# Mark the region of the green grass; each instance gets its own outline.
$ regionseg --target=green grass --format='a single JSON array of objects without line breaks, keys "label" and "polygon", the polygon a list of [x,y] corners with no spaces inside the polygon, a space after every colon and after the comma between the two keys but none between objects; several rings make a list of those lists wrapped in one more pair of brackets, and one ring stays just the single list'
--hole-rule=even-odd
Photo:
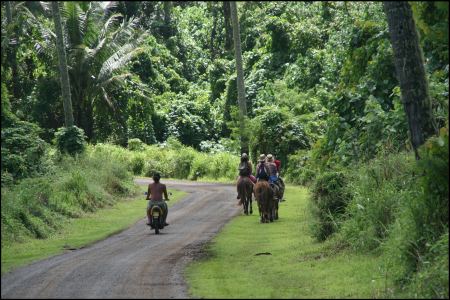
[{"label": "green grass", "polygon": [[[312,239],[308,228],[311,218],[306,207],[309,195],[305,188],[288,186],[286,190],[286,201],[280,204],[280,219],[274,223],[260,224],[257,207],[253,216],[241,215],[225,226],[223,231],[208,245],[205,258],[189,265],[185,272],[192,297],[212,298],[369,298],[390,296],[384,290],[391,286],[391,282],[385,279],[381,271],[384,264],[381,256],[356,254],[346,250],[334,251],[332,243],[317,243]],[[270,255],[255,255],[269,251]]]},{"label": "green grass", "polygon": [[[1,272],[2,274],[13,269],[30,263],[34,261],[42,259],[62,253],[69,248],[77,248],[85,246],[106,238],[111,235],[122,231],[141,219],[145,217],[145,211],[147,204],[143,192],[147,190],[147,186],[140,186],[140,195],[135,198],[122,200],[110,208],[101,209],[94,213],[86,214],[80,218],[68,220],[62,230],[58,233],[46,239],[29,239],[22,243],[15,243],[6,246],[2,245],[1,262]],[[178,190],[170,189],[172,194],[169,198],[168,206],[170,207],[184,196],[186,193]]]}]

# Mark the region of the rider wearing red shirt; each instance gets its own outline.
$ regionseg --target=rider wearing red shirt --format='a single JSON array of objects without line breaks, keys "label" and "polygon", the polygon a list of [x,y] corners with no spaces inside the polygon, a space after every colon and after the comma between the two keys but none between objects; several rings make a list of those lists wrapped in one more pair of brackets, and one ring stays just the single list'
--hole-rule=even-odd
[{"label": "rider wearing red shirt", "polygon": [[277,159],[276,160],[274,156],[275,161],[274,159],[274,163],[276,164],[278,173],[280,173],[281,161]]},{"label": "rider wearing red shirt", "polygon": [[[279,182],[283,189],[284,191],[285,185],[281,177],[280,178],[281,161],[275,158],[275,156],[273,156],[274,162],[277,167],[278,177]],[[283,198],[279,200],[282,201],[284,201],[285,200],[283,196]]]}]

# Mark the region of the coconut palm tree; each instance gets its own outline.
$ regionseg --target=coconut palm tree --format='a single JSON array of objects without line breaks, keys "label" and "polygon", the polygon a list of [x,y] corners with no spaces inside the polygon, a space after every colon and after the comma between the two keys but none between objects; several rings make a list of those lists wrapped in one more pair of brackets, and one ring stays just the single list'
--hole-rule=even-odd
[{"label": "coconut palm tree", "polygon": [[248,139],[246,135],[245,120],[247,114],[247,110],[245,96],[245,90],[242,59],[241,46],[239,26],[237,11],[237,6],[235,1],[230,1],[230,9],[232,22],[233,34],[235,50],[235,55],[237,74],[237,88],[238,94],[239,112],[239,117],[241,140],[241,153],[243,152],[248,153]]},{"label": "coconut palm tree", "polygon": [[54,19],[56,36],[57,44],[57,49],[59,61],[59,65],[61,84],[63,103],[65,118],[65,123],[66,127],[74,126],[71,98],[69,77],[68,75],[66,54],[65,49],[63,32],[58,0],[51,3],[52,7],[52,14]]},{"label": "coconut palm tree", "polygon": [[[94,120],[94,113],[96,106],[109,105],[111,114],[115,112],[114,100],[110,96],[111,91],[121,86],[130,74],[123,70],[127,63],[135,54],[142,50],[139,46],[147,34],[138,28],[138,20],[134,18],[125,19],[121,14],[114,13],[117,4],[113,2],[75,2],[65,1],[61,9],[62,17],[65,27],[65,34],[67,38],[66,50],[69,74],[71,84],[72,100],[74,107],[76,124],[83,128],[89,140],[93,138]],[[43,43],[37,47],[44,51],[50,44]],[[44,10],[48,11],[49,7],[48,3],[43,3]],[[55,36],[48,29],[48,37]]]}]

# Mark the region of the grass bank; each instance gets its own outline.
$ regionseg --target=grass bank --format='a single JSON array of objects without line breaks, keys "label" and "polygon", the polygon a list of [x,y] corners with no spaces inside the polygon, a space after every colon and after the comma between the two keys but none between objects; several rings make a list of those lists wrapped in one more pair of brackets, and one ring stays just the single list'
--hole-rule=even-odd
[{"label": "grass bank", "polygon": [[[46,239],[40,239],[30,238],[21,243],[13,243],[2,248],[1,259],[1,270],[2,274],[13,269],[35,261],[88,245],[108,237],[129,227],[139,220],[145,217],[146,202],[143,193],[148,188],[145,186],[139,186],[140,192],[138,196],[120,201],[111,207],[98,210],[94,213],[88,213],[80,218],[70,219],[66,222],[61,231],[53,235]],[[184,196],[186,193],[178,190],[170,189],[171,194],[168,206],[170,207]]]},{"label": "grass bank", "polygon": [[372,298],[389,296],[391,283],[384,275],[382,257],[375,254],[364,255],[345,250],[336,252],[331,242],[319,243],[314,241],[309,230],[311,217],[307,207],[308,193],[305,188],[288,186],[286,190],[286,202],[281,203],[279,220],[270,224],[260,224],[257,209],[252,217],[241,215],[228,224],[220,234],[207,246],[205,258],[188,266],[186,275],[192,297],[213,298]]}]

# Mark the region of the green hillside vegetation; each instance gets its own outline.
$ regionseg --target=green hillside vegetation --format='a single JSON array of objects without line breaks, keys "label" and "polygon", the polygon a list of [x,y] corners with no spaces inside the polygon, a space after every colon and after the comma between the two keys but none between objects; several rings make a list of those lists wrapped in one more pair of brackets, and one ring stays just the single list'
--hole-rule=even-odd
[{"label": "green hillside vegetation", "polygon": [[[448,2],[408,1],[418,35],[431,115],[425,122],[424,143],[417,149],[421,159],[415,160],[416,134],[410,130],[415,121],[404,111],[407,106],[395,66],[396,58],[390,37],[387,15],[382,2],[237,2],[247,110],[245,131],[240,130],[236,67],[229,2],[175,1],[61,2],[60,9],[65,39],[62,50],[55,45],[55,23],[50,5],[36,1],[16,2],[3,0],[1,14],[2,25],[1,62],[1,125],[2,247],[31,238],[45,239],[62,230],[65,221],[112,205],[136,192],[132,176],[150,176],[158,170],[166,178],[235,182],[241,150],[241,137],[248,137],[250,157],[254,164],[261,153],[272,153],[282,161],[282,176],[286,182],[307,187],[311,194],[307,206],[312,217],[308,223],[311,238],[357,255],[379,255],[381,260],[389,262],[389,274],[401,295],[412,297],[448,298],[448,79]],[[75,127],[66,126],[62,89],[58,49],[65,53]],[[428,116],[427,111],[418,109],[418,116]]]}]

